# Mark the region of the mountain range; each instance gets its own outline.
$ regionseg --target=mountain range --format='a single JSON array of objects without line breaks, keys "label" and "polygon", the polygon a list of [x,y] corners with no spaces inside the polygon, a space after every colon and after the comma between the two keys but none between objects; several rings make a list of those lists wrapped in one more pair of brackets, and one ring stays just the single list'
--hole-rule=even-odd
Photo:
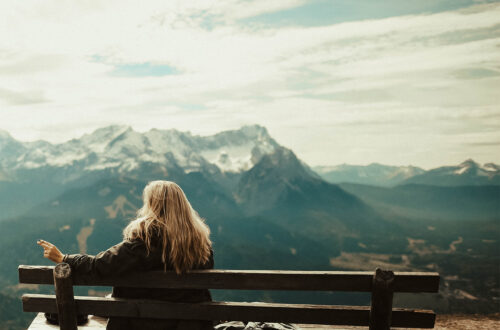
[{"label": "mountain range", "polygon": [[[448,304],[437,309],[447,311],[470,309],[474,311],[491,311],[499,283],[498,251],[500,183],[497,164],[481,165],[469,160],[457,166],[442,167],[428,171],[412,166],[403,167],[374,164],[363,166],[347,165],[311,168],[291,150],[280,145],[263,126],[254,125],[209,136],[198,136],[175,130],[152,130],[142,133],[125,126],[109,126],[64,143],[52,144],[45,141],[20,142],[0,130],[0,262],[3,266],[0,272],[0,297],[17,297],[21,289],[16,286],[18,264],[44,264],[35,239],[45,238],[67,252],[96,253],[121,240],[121,231],[141,205],[141,192],[147,181],[161,179],[175,181],[182,187],[193,206],[206,220],[212,231],[217,268],[242,269],[300,269],[321,270],[344,269],[373,269],[378,266],[401,270],[436,270],[443,274],[447,288],[439,297]],[[342,303],[341,297],[364,304],[367,297],[335,295],[311,296],[309,302]],[[242,293],[218,292],[215,297],[222,299],[257,299],[262,297],[246,296]],[[264,293],[267,300],[289,302],[295,299],[293,294]],[[462,297],[481,297],[463,304]]]},{"label": "mountain range", "polygon": [[99,129],[90,134],[59,144],[53,144],[43,141],[23,143],[15,140],[6,132],[0,132],[0,166],[2,175],[0,179],[4,181],[26,181],[33,172],[52,169],[58,171],[50,173],[54,181],[65,182],[77,179],[86,173],[106,170],[116,173],[133,173],[146,164],[160,165],[160,170],[179,170],[185,173],[196,171],[213,175],[222,172],[240,172],[250,168],[265,154],[272,152],[279,146],[263,126],[253,126],[245,126],[238,130],[222,132],[208,137],[194,136],[188,132],[180,132],[174,129],[168,130],[153,129],[144,133],[140,133],[127,126],[111,126]]},{"label": "mountain range", "polygon": [[373,163],[365,166],[344,164],[333,166],[316,166],[312,168],[325,180],[332,183],[350,183],[389,187],[400,185],[415,183],[436,186],[454,186],[477,185],[500,185],[500,166],[493,163],[488,163],[481,165],[475,162],[471,159],[469,159],[456,166],[445,166],[432,169],[427,171],[421,168],[413,166],[392,166]]},{"label": "mountain range", "polygon": [[493,163],[488,163],[481,165],[475,162],[471,158],[456,166],[445,166],[433,169],[419,175],[416,175],[408,178],[401,183],[409,183],[444,186],[464,186],[469,185],[473,186],[482,185],[500,185],[500,166]]},{"label": "mountain range", "polygon": [[[23,143],[14,139],[6,132],[0,132],[0,207],[11,206],[8,211],[0,215],[0,219],[13,216],[41,202],[49,200],[69,188],[82,187],[106,178],[124,176],[146,181],[160,177],[181,178],[190,173],[198,173],[214,182],[225,191],[231,190],[237,183],[239,174],[253,166],[264,155],[272,152],[279,146],[263,126],[244,126],[239,130],[223,132],[209,137],[196,136],[175,130],[159,130],[153,129],[145,133],[139,133],[126,126],[111,126],[99,129],[90,134],[59,144],[53,144],[43,141]],[[21,201],[20,209],[13,207]]]},{"label": "mountain range", "polygon": [[[88,180],[88,174],[102,173],[103,176],[123,174],[141,176],[145,168],[150,167],[157,171],[156,175],[175,173],[199,172],[222,179],[249,170],[264,156],[282,148],[269,134],[266,128],[258,125],[244,126],[238,130],[225,131],[211,136],[199,136],[173,129],[165,130],[152,129],[143,133],[136,132],[131,127],[114,125],[98,129],[90,134],[63,143],[53,144],[45,141],[21,142],[11,137],[8,132],[0,130],[0,182],[51,182],[63,184],[71,181]],[[456,166],[445,166],[429,170],[413,166],[392,166],[375,163],[365,166],[344,164],[333,166],[316,166],[312,169],[328,182],[335,183],[354,183],[384,186],[392,186],[411,183],[446,186],[481,185],[500,185],[500,166],[493,163],[481,165],[470,159]],[[309,174],[315,175],[304,161],[299,161]]]},{"label": "mountain range", "polygon": [[343,183],[347,182],[352,183],[382,186],[393,186],[398,184],[411,177],[425,173],[425,170],[418,167],[410,166],[392,166],[375,163],[370,164],[365,166],[344,164],[333,166],[316,166],[312,168],[327,181],[333,183]]}]

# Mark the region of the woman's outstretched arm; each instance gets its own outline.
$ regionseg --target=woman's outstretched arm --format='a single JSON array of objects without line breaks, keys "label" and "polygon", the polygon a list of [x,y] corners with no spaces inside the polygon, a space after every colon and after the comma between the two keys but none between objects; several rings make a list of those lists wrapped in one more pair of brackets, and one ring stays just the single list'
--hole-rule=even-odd
[{"label": "woman's outstretched arm", "polygon": [[85,254],[62,254],[52,243],[41,240],[37,243],[44,248],[44,257],[58,263],[65,262],[70,265],[76,277],[87,280],[103,278],[112,274],[115,275],[134,270],[138,271],[144,268],[144,258],[146,254],[144,243],[141,241],[124,241],[94,256]]}]

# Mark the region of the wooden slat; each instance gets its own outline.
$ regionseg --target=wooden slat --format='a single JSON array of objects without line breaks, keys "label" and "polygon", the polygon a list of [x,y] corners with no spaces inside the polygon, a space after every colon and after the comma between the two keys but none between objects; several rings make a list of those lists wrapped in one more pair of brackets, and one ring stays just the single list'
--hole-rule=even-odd
[{"label": "wooden slat", "polygon": [[435,325],[436,315],[433,311],[429,310],[404,309],[402,308],[393,308],[392,317],[391,327],[400,327],[423,328],[434,328]]},{"label": "wooden slat", "polygon": [[19,283],[34,284],[53,284],[53,271],[56,266],[43,266],[23,265],[18,266]]},{"label": "wooden slat", "polygon": [[[198,289],[202,288],[217,289],[258,290],[293,290],[316,291],[344,291],[371,292],[373,272],[312,271],[276,271],[264,270],[260,271],[248,270],[203,270],[199,271],[193,271],[180,276],[172,272],[155,271],[133,274],[126,276],[89,282],[75,276],[73,285],[110,286],[166,288],[189,288]],[[428,272],[395,272],[394,292],[437,292],[439,287],[439,274]],[[43,266],[28,266],[20,265],[19,270],[19,282],[29,284],[53,284],[52,273],[53,267]]]},{"label": "wooden slat", "polygon": [[[173,303],[148,300],[90,297],[75,297],[78,314],[96,314],[104,316],[173,319],[228,320],[256,321],[319,324],[353,325],[364,326],[368,325],[370,308],[366,306],[344,306],[254,303],[217,302],[197,303]],[[430,328],[434,326],[435,315],[432,311],[418,310],[394,309],[392,326],[397,327],[424,328]],[[55,295],[26,294],[22,296],[23,304],[23,311],[28,312],[56,312]]]}]

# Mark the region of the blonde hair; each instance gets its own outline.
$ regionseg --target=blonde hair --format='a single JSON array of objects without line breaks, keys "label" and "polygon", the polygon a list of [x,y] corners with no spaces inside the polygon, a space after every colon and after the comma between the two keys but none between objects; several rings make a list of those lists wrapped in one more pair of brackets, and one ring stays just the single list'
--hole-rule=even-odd
[{"label": "blonde hair", "polygon": [[161,243],[162,253],[162,261],[166,270],[169,261],[178,275],[191,269],[197,265],[202,265],[209,260],[211,252],[210,230],[204,221],[192,207],[181,188],[176,183],[169,181],[152,181],[145,186],[143,194],[143,207],[138,210],[137,217],[123,230],[124,240],[142,239],[145,243],[148,253],[151,251],[153,240],[158,238]]}]

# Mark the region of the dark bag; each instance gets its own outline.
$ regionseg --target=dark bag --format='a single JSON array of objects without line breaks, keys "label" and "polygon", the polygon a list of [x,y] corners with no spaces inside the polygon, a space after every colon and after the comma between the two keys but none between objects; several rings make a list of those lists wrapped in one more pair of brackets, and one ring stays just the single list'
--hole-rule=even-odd
[{"label": "dark bag", "polygon": [[[45,317],[49,323],[56,325],[59,325],[58,316],[58,314],[54,313],[45,313]],[[78,316],[77,314],[77,325],[83,325],[88,322],[88,315],[79,314]]]},{"label": "dark bag", "polygon": [[214,329],[217,330],[261,330],[265,329],[286,330],[300,330],[300,328],[294,324],[282,323],[258,322],[248,322],[230,321],[232,322],[227,322],[216,325]]}]

